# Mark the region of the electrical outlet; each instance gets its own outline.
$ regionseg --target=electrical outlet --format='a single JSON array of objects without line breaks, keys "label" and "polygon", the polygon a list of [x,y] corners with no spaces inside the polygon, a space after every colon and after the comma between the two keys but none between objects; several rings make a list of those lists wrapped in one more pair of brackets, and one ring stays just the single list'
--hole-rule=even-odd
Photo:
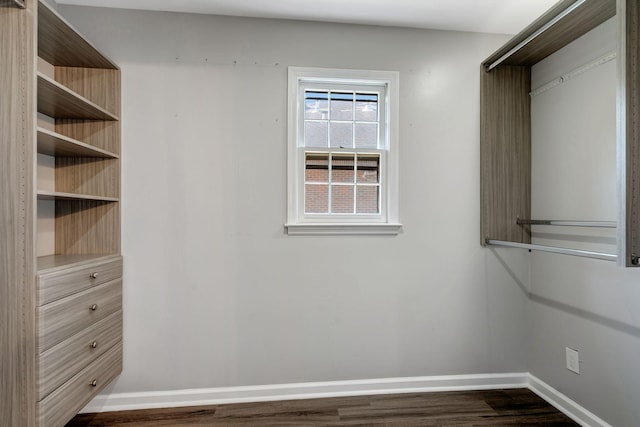
[{"label": "electrical outlet", "polygon": [[579,375],[579,355],[578,351],[570,348],[566,346],[566,365],[567,369]]}]

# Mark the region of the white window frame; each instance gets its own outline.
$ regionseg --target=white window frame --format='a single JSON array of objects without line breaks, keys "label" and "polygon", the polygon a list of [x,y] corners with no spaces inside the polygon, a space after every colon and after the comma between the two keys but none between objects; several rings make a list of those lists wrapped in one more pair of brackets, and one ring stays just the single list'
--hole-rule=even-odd
[{"label": "white window frame", "polygon": [[[399,72],[385,71],[288,67],[288,98],[287,219],[285,226],[289,235],[312,235],[316,234],[329,235],[395,235],[399,233],[402,226],[399,221],[398,202],[398,180],[399,140],[398,136],[399,82]],[[380,214],[328,215],[304,213],[304,201],[305,151],[315,152],[314,147],[302,147],[304,88],[310,84],[326,85],[385,86],[385,97],[378,102],[385,103],[381,111],[385,114],[380,119],[380,130],[386,146],[379,150],[356,149],[330,149],[335,153],[372,153],[380,154],[380,187]]]}]

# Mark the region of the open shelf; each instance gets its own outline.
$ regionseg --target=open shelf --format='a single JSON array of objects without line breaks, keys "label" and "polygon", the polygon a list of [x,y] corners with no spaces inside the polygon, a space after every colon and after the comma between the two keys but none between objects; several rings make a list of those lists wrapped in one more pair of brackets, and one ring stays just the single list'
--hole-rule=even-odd
[{"label": "open shelf", "polygon": [[37,196],[38,200],[78,200],[95,201],[114,202],[118,202],[120,198],[114,197],[109,197],[92,195],[71,193],[60,192],[43,190],[37,190]]},{"label": "open shelf", "polygon": [[116,159],[120,157],[117,154],[101,149],[43,128],[37,127],[37,149],[38,153],[52,156],[83,157],[109,158]]},{"label": "open shelf", "polygon": [[73,119],[96,120],[117,121],[118,117],[85,98],[76,93],[42,73],[38,72],[37,76],[38,84],[38,112],[57,119]]},{"label": "open shelf", "polygon": [[68,23],[47,5],[42,2],[38,2],[38,56],[55,66],[63,66],[112,69],[118,68],[114,63],[101,53],[89,42],[83,37]]}]

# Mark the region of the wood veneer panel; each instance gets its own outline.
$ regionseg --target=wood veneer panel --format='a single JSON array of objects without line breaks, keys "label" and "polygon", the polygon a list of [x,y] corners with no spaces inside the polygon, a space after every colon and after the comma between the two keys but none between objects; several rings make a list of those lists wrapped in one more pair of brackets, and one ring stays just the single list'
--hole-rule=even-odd
[{"label": "wood veneer panel", "polygon": [[63,67],[57,66],[55,69],[55,80],[76,93],[85,98],[116,116],[120,116],[120,70],[71,67]]},{"label": "wood veneer panel", "polygon": [[[118,279],[74,294],[70,296],[45,305],[38,308],[38,343],[39,353],[42,353],[75,334],[80,332],[95,323],[122,309],[122,279]],[[96,310],[91,309],[92,305],[97,306]]]},{"label": "wood veneer panel", "polygon": [[[37,306],[41,306],[84,290],[122,277],[122,261],[121,257],[115,256],[108,258],[105,257],[98,261],[90,262],[74,267],[70,267],[62,271],[45,272],[39,273],[37,282],[38,296]],[[111,259],[107,263],[103,259]]]},{"label": "wood veneer panel", "polygon": [[60,200],[72,201],[79,200],[83,201],[87,200],[92,201],[113,202],[117,202],[118,198],[98,196],[88,194],[72,193],[59,192],[43,190],[39,190],[37,194],[37,199],[40,200],[62,201]]},{"label": "wood veneer panel", "polygon": [[625,264],[632,267],[631,255],[640,256],[640,3],[636,0],[622,0],[626,2],[625,25],[624,62],[626,67],[624,87],[626,98],[625,115],[626,127],[625,131],[626,137],[626,245]]},{"label": "wood veneer panel", "polygon": [[38,153],[51,156],[86,157],[109,158],[116,158],[120,157],[116,154],[91,145],[44,128],[37,127],[37,149]]},{"label": "wood veneer panel", "polygon": [[96,254],[61,254],[59,255],[50,255],[38,257],[37,262],[37,270],[38,274],[46,274],[55,273],[56,271],[65,270],[76,267],[90,266],[108,263],[114,260],[118,260],[122,263],[122,258],[119,256]]},{"label": "wood veneer panel", "polygon": [[55,187],[57,192],[88,194],[112,198],[118,198],[120,191],[120,165],[118,159],[99,159],[91,157],[56,157],[55,162]]},{"label": "wood veneer panel", "polygon": [[0,423],[9,426],[23,426],[30,427],[35,425],[35,354],[34,283],[35,276],[34,219],[33,165],[35,153],[33,141],[35,124],[34,85],[32,78],[35,66],[35,13],[33,0],[26,1],[27,9],[18,8],[12,0],[0,0],[0,269]]},{"label": "wood veneer panel", "polygon": [[68,88],[39,72],[37,77],[38,83],[38,112],[57,119],[74,119],[97,120],[118,120],[118,117],[87,99],[79,95]]},{"label": "wood veneer panel", "polygon": [[120,154],[120,121],[94,121],[76,120],[58,119],[55,123],[55,128],[56,132],[63,135],[117,155]]},{"label": "wood veneer panel", "polygon": [[56,241],[55,246],[55,254],[120,254],[120,206],[118,202],[85,201],[72,201],[58,200],[55,204],[56,219],[55,224]]},{"label": "wood veneer panel", "polygon": [[69,24],[46,4],[39,2],[38,50],[38,55],[53,65],[99,68],[117,69],[116,65],[96,49]]},{"label": "wood veneer panel", "polygon": [[[76,93],[117,116],[121,113],[121,93],[120,70],[91,69],[68,67],[55,67],[55,76],[56,80]],[[112,121],[91,121],[67,119],[58,119],[56,123],[56,131],[62,134],[116,154],[120,154],[120,123]]]},{"label": "wood veneer panel", "polygon": [[[616,0],[588,0],[538,36],[503,62],[504,65],[533,65],[591,30],[616,14]],[[541,17],[517,35],[484,62],[485,66],[490,64],[501,57],[513,48],[550,22],[558,15],[578,0],[564,0],[556,5]]]},{"label": "wood veneer panel", "polygon": [[516,224],[517,218],[529,218],[531,209],[531,159],[530,78],[530,66],[500,66],[487,73],[481,66],[481,136],[480,140],[481,172],[480,182],[481,192],[481,244],[485,246],[485,239],[493,239],[526,243],[530,243],[530,234],[526,228]]},{"label": "wood veneer panel", "polygon": [[[92,363],[38,404],[40,427],[52,427],[62,426],[69,420],[105,387],[111,381],[122,371],[122,345],[118,344]],[[96,379],[96,386],[94,387],[89,384]]]},{"label": "wood veneer panel", "polygon": [[[38,400],[42,400],[53,391],[103,354],[110,348],[122,342],[122,312],[118,311],[57,345],[40,355],[39,360],[39,368],[38,387],[39,393]],[[95,343],[95,348],[90,344]]]}]

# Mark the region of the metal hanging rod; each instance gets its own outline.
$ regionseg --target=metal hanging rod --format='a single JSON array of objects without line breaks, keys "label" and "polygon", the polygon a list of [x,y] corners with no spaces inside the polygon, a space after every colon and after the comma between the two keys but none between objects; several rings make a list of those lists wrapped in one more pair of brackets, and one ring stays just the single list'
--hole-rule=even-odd
[{"label": "metal hanging rod", "polygon": [[24,1],[25,0],[13,0],[15,5],[22,9],[26,9],[26,5]]},{"label": "metal hanging rod", "polygon": [[563,226],[588,227],[609,228],[617,228],[617,223],[614,221],[587,221],[565,220],[547,220],[525,219],[517,219],[517,225],[540,225]]},{"label": "metal hanging rod", "polygon": [[537,30],[535,32],[519,43],[495,61],[487,66],[486,67],[487,71],[490,71],[499,65],[511,56],[531,42],[558,22],[586,2],[586,0],[578,0],[573,4]]},{"label": "metal hanging rod", "polygon": [[541,251],[561,254],[581,257],[611,261],[617,261],[617,255],[612,254],[588,251],[573,249],[549,246],[541,245],[512,242],[488,239],[485,240],[487,245],[503,247],[510,247]]}]

